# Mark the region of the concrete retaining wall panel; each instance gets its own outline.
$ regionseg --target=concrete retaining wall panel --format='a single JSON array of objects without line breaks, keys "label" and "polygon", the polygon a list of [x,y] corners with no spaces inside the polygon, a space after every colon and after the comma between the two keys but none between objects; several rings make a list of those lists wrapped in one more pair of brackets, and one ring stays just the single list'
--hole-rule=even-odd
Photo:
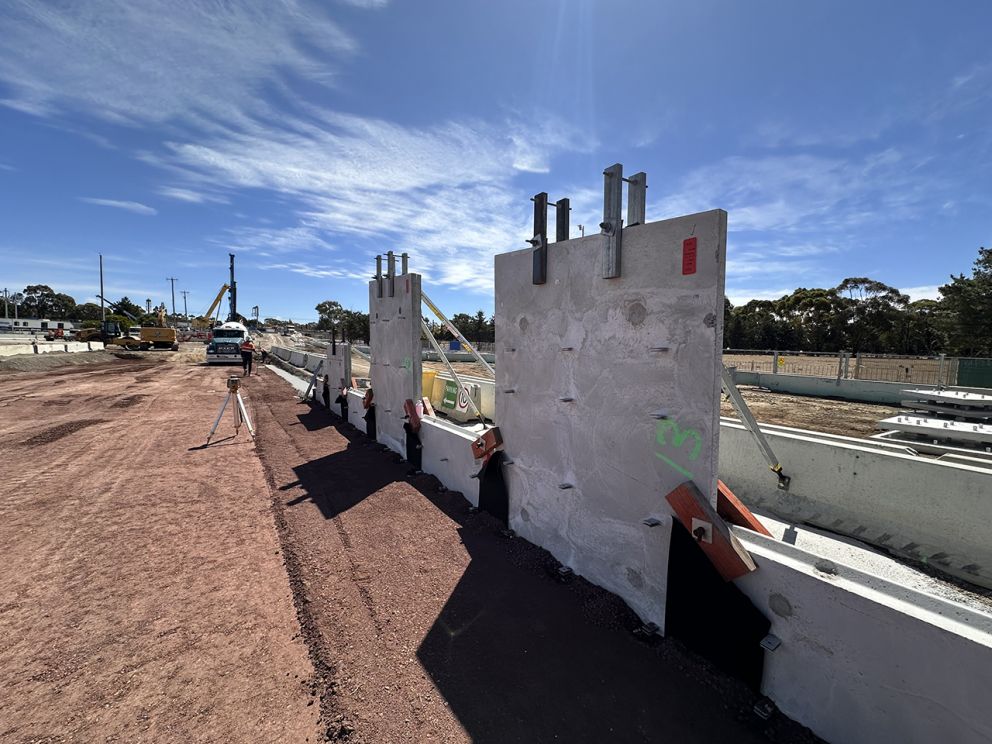
[{"label": "concrete retaining wall panel", "polygon": [[941,569],[987,587],[992,587],[992,544],[988,539],[988,525],[992,523],[992,476],[983,468],[913,456],[768,429],[762,430],[791,481],[789,491],[779,491],[750,433],[740,425],[725,424],[721,429],[719,468],[722,480],[750,507],[789,521],[803,522],[853,537],[906,557],[930,562]]},{"label": "concrete retaining wall panel", "polygon": [[305,363],[306,356],[304,352],[296,351],[292,351],[288,360],[290,364],[299,368],[303,367]]},{"label": "concrete retaining wall panel", "polygon": [[[642,618],[663,626],[670,521],[664,495],[689,479],[715,502],[726,233],[726,212],[714,211],[623,229],[622,277],[602,279],[604,237],[597,235],[556,243],[549,252],[546,285],[533,285],[531,249],[498,255],[495,259],[497,365],[496,416],[512,465],[506,469],[510,500],[510,525],[523,537],[545,548],[584,577],[624,598]],[[659,516],[664,524],[651,530],[641,523],[647,516]]]},{"label": "concrete retaining wall panel", "polygon": [[735,527],[735,532],[760,568],[735,582],[772,621],[771,633],[781,639],[781,647],[766,655],[762,689],[787,715],[809,727],[828,742],[860,744],[895,741],[922,744],[940,741],[967,744],[992,741],[992,706],[988,706],[988,691],[992,689],[992,618],[959,605],[907,589],[843,565],[823,561],[810,553]]},{"label": "concrete retaining wall panel", "polygon": [[351,349],[349,343],[343,342],[338,344],[333,348],[328,346],[325,361],[325,371],[332,389],[338,391],[351,386]]},{"label": "concrete retaining wall panel", "polygon": [[313,354],[304,354],[304,361],[303,368],[310,372],[316,372],[323,359],[322,355]]},{"label": "concrete retaining wall panel", "polygon": [[422,371],[421,348],[421,277],[417,274],[407,274],[394,277],[394,296],[389,297],[388,278],[383,278],[383,297],[377,297],[377,281],[369,282],[370,338],[371,357],[370,372],[375,402],[378,440],[398,452],[405,453],[404,411],[403,406],[407,398],[416,401],[421,398]]}]

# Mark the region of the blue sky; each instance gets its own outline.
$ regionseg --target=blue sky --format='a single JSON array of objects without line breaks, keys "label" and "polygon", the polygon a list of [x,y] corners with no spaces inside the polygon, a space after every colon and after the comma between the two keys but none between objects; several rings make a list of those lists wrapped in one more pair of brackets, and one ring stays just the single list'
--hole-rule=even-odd
[{"label": "blue sky", "polygon": [[323,298],[367,310],[367,279],[376,253],[408,251],[429,292],[448,312],[492,310],[492,255],[522,247],[531,230],[531,196],[539,191],[572,198],[572,233],[600,222],[602,169],[615,162],[648,173],[649,220],[720,207],[729,212],[727,293],[735,303],[779,296],[798,286],[833,286],[846,276],[868,275],[920,297],[931,297],[951,273],[968,272],[980,245],[989,244],[992,209],[992,59],[988,43],[992,6],[984,3],[712,2],[350,0],[229,2],[89,0],[85,3],[6,1],[0,7],[0,288],[44,282],[83,301],[98,291],[97,253],[105,254],[107,295],[170,302],[168,275],[188,291],[190,312],[203,311],[227,277],[227,252],[237,253],[240,309],[259,304],[262,314],[307,319]]}]

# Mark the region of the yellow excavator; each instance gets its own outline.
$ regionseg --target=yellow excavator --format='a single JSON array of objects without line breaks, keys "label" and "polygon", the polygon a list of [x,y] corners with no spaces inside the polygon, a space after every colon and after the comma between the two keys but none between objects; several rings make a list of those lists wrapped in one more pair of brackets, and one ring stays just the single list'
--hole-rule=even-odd
[{"label": "yellow excavator", "polygon": [[230,288],[228,284],[223,284],[214,300],[205,314],[199,318],[194,319],[192,322],[193,328],[204,329],[209,329],[213,327],[215,322],[212,316],[223,299],[223,296]]}]

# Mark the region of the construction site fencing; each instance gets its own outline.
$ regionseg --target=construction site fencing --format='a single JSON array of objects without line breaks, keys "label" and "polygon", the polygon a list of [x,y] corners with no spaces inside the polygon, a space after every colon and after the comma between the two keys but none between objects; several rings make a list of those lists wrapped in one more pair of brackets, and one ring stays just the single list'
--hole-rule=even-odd
[{"label": "construction site fencing", "polygon": [[723,352],[724,364],[745,371],[889,382],[930,385],[992,386],[992,359],[964,359],[942,355],[930,356],[893,355],[843,352],[812,352],[777,350],[727,349]]}]

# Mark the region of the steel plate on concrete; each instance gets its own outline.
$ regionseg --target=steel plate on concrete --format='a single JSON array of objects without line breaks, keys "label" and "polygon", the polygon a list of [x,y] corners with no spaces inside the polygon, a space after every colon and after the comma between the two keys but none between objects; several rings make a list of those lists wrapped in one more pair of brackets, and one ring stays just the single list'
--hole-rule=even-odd
[{"label": "steel plate on concrete", "polygon": [[[553,244],[549,249],[547,284],[533,285],[530,249],[496,256],[496,416],[511,463],[505,469],[509,490],[511,527],[593,582],[621,595],[645,619],[663,626],[667,560],[672,518],[664,496],[689,479],[715,504],[727,215],[722,209],[624,229],[622,276],[608,280],[601,277],[602,235],[590,236]],[[684,273],[685,240],[696,239],[694,272]],[[647,528],[641,521],[651,516],[661,517],[661,525]]]}]

